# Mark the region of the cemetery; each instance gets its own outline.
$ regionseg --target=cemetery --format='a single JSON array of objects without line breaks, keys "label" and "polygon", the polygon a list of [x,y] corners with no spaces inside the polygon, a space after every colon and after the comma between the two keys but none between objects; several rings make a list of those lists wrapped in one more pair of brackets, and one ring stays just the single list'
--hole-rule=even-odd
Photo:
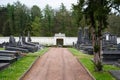
[{"label": "cemetery", "polygon": [[[113,63],[114,61],[114,63],[118,61],[120,59],[120,55],[119,44],[117,44],[117,36],[114,35],[108,32],[107,32],[103,34],[102,39],[102,50],[103,48],[102,52],[103,50],[102,55],[102,61],[108,63],[106,62],[110,63]],[[92,42],[89,36],[88,31],[87,29],[86,31],[86,27],[84,30],[80,29],[78,35],[78,39],[75,47],[79,50],[83,50],[83,52],[89,54],[93,54],[93,51]]]},{"label": "cemetery", "polygon": [[25,0],[18,1],[12,0],[1,0],[0,3],[0,80],[120,80],[120,0],[59,0],[55,1],[45,0],[33,0],[29,1]]},{"label": "cemetery", "polygon": [[[118,45],[117,42],[117,36],[114,35],[108,32],[107,32],[103,34],[102,37],[102,55],[101,53],[102,57],[102,60],[103,64],[109,64],[114,65],[120,67],[120,51],[119,46],[120,42]],[[79,50],[82,50],[83,53],[86,53],[92,55],[90,54],[94,54],[93,51],[92,43],[91,42],[88,32],[87,33],[88,29],[87,31],[85,27],[82,31],[81,27],[79,30],[77,43],[75,44],[75,48]],[[118,80],[120,79],[119,74],[120,74],[120,70],[114,70],[116,71],[112,70],[109,72],[115,77],[116,77],[117,80]]]},{"label": "cemetery", "polygon": [[26,40],[24,36],[20,36],[19,39],[19,40],[17,43],[14,37],[12,36],[10,36],[9,40],[10,41],[2,44],[1,43],[1,47],[5,47],[5,50],[0,50],[0,70],[4,69],[4,68],[9,66],[9,65],[23,57],[23,55],[24,55],[31,52],[32,53],[39,51],[41,48],[42,50],[42,45],[40,45],[40,44],[36,42],[36,43],[31,42],[31,38],[28,34],[28,40],[27,41],[29,42],[26,42]]}]

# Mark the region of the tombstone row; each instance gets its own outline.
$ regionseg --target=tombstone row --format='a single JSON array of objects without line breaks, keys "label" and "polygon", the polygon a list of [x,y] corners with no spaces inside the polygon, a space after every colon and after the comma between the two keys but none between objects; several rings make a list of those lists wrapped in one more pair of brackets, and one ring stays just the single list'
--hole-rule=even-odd
[{"label": "tombstone row", "polygon": [[[102,49],[103,49],[102,53],[103,51],[102,56],[102,60],[105,62],[109,62],[118,61],[119,58],[120,60],[120,44],[117,44],[117,36],[112,34],[108,32],[105,32],[102,36]],[[77,43],[75,45],[76,48],[80,50],[82,50],[86,53],[91,54],[93,54],[93,50],[91,37],[90,37],[89,33],[89,29],[87,28],[83,28],[85,29],[80,28],[79,30]]]},{"label": "tombstone row", "polygon": [[31,38],[29,34],[28,36],[28,40],[26,42],[26,37],[22,36],[19,37],[19,41],[17,43],[14,37],[12,36],[10,36],[9,41],[10,42],[5,43],[4,42],[1,46],[5,48],[5,50],[0,50],[0,70],[4,68],[6,65],[7,67],[9,63],[10,64],[14,62],[20,58],[21,57],[23,56],[20,54],[25,54],[30,52],[33,53],[41,49],[42,48],[42,44],[41,46],[38,42],[31,42]]}]

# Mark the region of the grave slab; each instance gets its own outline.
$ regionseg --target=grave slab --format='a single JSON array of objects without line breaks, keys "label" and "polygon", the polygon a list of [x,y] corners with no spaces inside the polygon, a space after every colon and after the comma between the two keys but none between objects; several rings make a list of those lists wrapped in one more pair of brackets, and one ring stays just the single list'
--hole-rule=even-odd
[{"label": "grave slab", "polygon": [[117,79],[115,80],[120,80],[120,70],[111,70],[110,73]]}]

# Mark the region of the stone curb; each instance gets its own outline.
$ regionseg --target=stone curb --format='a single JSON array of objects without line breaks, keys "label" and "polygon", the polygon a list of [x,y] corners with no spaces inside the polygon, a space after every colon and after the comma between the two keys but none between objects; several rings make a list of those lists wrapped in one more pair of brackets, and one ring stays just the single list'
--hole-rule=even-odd
[{"label": "stone curb", "polygon": [[30,70],[34,65],[40,57],[39,55],[37,58],[31,65],[27,70],[27,71],[23,73],[23,75],[17,80],[22,80],[25,76]]},{"label": "stone curb", "polygon": [[87,72],[92,79],[95,80],[96,80],[86,67],[80,62],[78,58],[76,58],[77,60],[83,67]]},{"label": "stone curb", "polygon": [[25,76],[30,70],[40,57],[47,53],[49,50],[49,48],[47,52],[43,52],[45,53],[43,54],[42,55],[37,57],[36,59],[27,70],[27,71],[23,73],[23,75],[17,80],[22,80]]}]

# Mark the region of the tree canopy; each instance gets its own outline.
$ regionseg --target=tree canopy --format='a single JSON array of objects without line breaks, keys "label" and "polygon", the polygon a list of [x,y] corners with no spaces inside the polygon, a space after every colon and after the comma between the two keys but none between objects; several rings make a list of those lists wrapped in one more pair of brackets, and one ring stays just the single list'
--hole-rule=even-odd
[{"label": "tree canopy", "polygon": [[[52,9],[52,7],[48,5],[43,9],[39,8],[37,5],[33,5],[32,8],[28,8],[27,6],[23,4],[18,1],[12,4],[7,4],[7,6],[0,6],[0,36],[9,36],[11,35],[18,36],[22,34],[27,35],[28,30],[32,36],[54,36],[55,33],[60,33],[58,32],[64,33],[68,36],[77,36],[79,27],[83,27],[89,25],[90,25],[90,18],[87,18],[91,16],[92,18],[92,15],[88,15],[86,14],[92,13],[92,9],[95,10],[94,16],[98,16],[94,18],[97,20],[95,23],[98,23],[98,19],[99,20],[102,18],[104,18],[103,21],[105,24],[110,23],[114,23],[114,18],[113,16],[111,17],[112,14],[110,12],[111,15],[105,16],[107,17],[103,17],[106,13],[103,14],[103,12],[107,10],[114,11],[114,16],[117,17],[118,22],[120,18],[119,11],[120,11],[119,0],[109,0],[108,2],[104,2],[104,5],[107,4],[111,8],[109,9],[108,9],[104,6],[104,7],[100,4],[99,4],[101,0],[86,0],[85,4],[84,1],[85,0],[79,0],[82,2],[78,3],[78,6],[74,5],[75,6],[71,9],[73,10],[67,10],[65,5],[62,2],[61,4],[59,8],[60,9]],[[117,34],[117,36],[120,36],[119,30],[116,30],[119,29],[119,22],[117,23],[108,25],[107,27],[109,27],[109,31],[115,34]],[[37,33],[33,30],[36,29],[34,28],[39,29],[40,32],[36,34]],[[92,1],[96,1],[96,3],[94,4],[90,2]],[[82,15],[84,14],[80,11],[85,11],[83,12],[87,15]],[[103,7],[104,8],[106,8],[102,11],[101,11]],[[99,6],[99,8],[95,7],[93,6]],[[114,28],[112,27],[117,27],[116,29],[113,29]],[[91,5],[87,5],[90,3],[91,3]],[[106,20],[107,18],[107,22],[105,22]],[[112,32],[112,29],[114,30]],[[114,2],[114,6],[113,4]],[[88,7],[89,6],[91,7]]]}]

